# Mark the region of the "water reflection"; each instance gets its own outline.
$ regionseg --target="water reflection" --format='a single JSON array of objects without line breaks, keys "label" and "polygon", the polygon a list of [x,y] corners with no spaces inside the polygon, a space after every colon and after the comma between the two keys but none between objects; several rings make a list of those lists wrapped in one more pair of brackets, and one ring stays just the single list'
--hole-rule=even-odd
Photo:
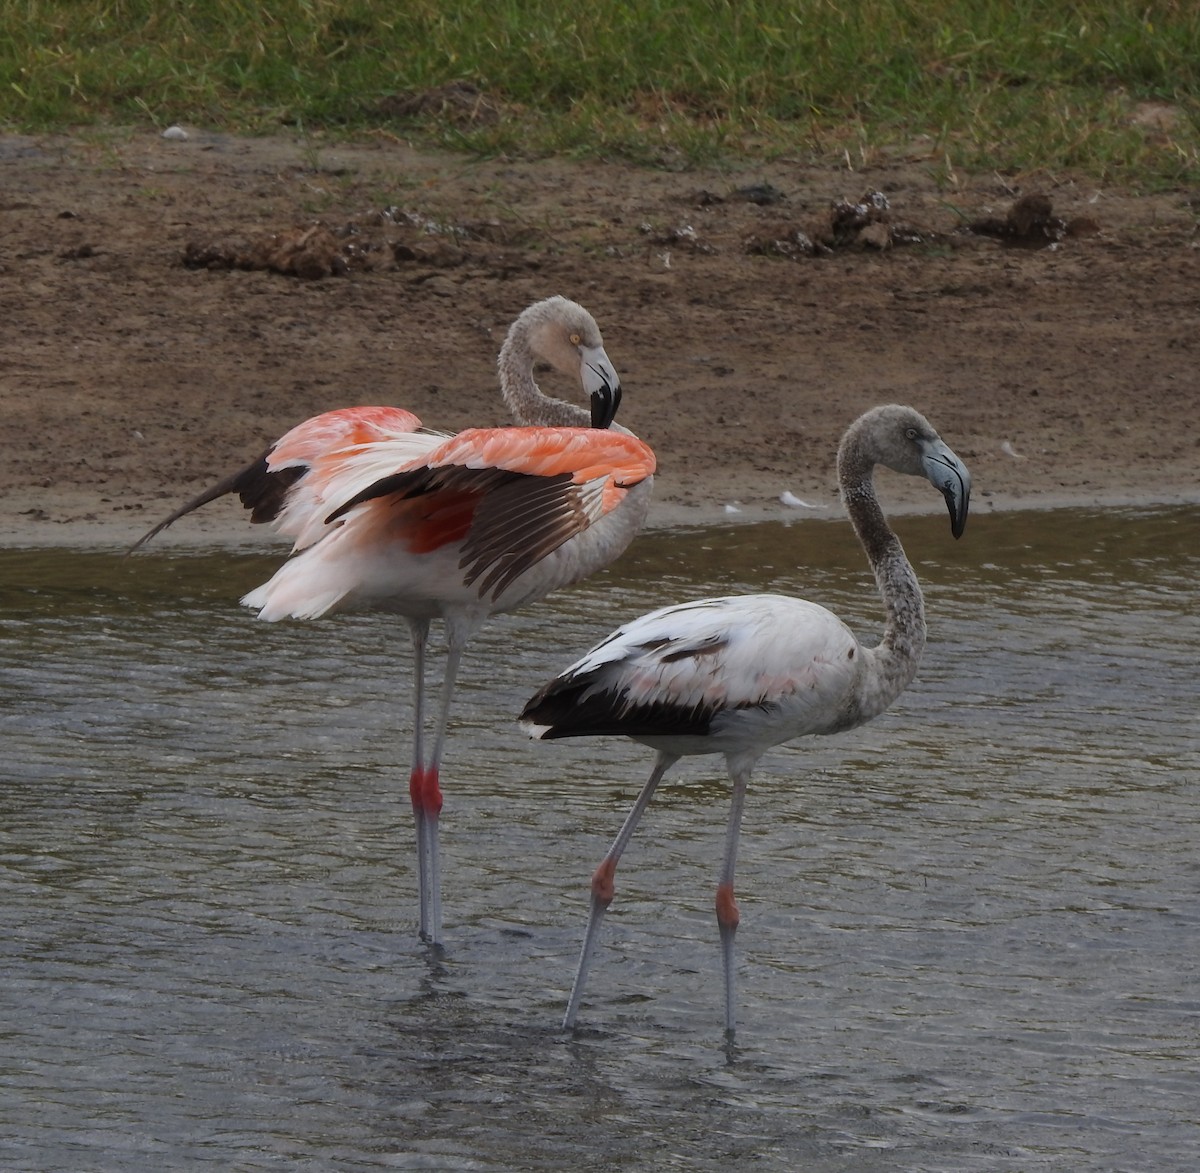
[{"label": "water reflection", "polygon": [[433,957],[416,943],[410,819],[405,798],[408,637],[389,619],[357,615],[309,625],[261,625],[234,602],[277,565],[277,555],[0,552],[0,956],[8,1011],[0,1073],[0,1153],[9,1167],[49,1169],[291,1165],[473,1169],[616,1167],[879,1169],[1194,1168],[1197,1159],[1195,938],[1200,924],[1195,836],[1200,756],[1195,510],[1137,512],[983,515],[953,544],[940,517],[901,519],[898,527],[926,588],[932,634],[919,680],[886,717],[848,736],[784,747],[765,758],[748,803],[740,864],[740,1033],[733,1056],[722,1046],[720,974],[711,900],[729,797],[719,760],[687,761],[663,788],[627,854],[576,1038],[556,1031],[583,927],[587,878],[650,766],[648,750],[614,743],[526,744],[510,720],[533,687],[616,623],[659,604],[710,593],[765,589],[801,593],[833,607],[866,635],[881,622],[863,557],[845,526],[814,521],[645,537],[609,574],[490,627],[471,648],[446,769],[446,954]]}]

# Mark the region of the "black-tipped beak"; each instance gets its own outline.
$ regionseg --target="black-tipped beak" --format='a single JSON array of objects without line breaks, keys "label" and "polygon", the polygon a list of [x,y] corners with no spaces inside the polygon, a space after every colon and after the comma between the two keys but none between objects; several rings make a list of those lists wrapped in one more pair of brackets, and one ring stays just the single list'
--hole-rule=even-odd
[{"label": "black-tipped beak", "polygon": [[607,429],[613,422],[621,400],[620,379],[602,346],[580,347],[581,366],[580,375],[583,391],[589,396],[591,427]]},{"label": "black-tipped beak", "polygon": [[955,539],[960,538],[964,531],[968,515],[971,484],[971,477],[965,466],[949,448],[939,440],[930,446],[923,456],[924,471],[928,479],[944,496],[950,515],[952,533]]},{"label": "black-tipped beak", "polygon": [[590,395],[591,424],[592,428],[608,429],[614,421],[621,400],[621,389],[619,383],[614,385],[609,383],[600,372],[596,371],[601,381],[601,386]]}]

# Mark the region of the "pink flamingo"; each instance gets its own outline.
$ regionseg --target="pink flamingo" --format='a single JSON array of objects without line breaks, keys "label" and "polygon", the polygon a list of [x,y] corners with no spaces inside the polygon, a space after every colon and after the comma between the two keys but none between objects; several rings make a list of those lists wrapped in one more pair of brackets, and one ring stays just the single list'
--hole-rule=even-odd
[{"label": "pink flamingo", "polygon": [[[646,520],[656,460],[646,444],[612,422],[620,400],[620,384],[592,315],[572,301],[554,296],[528,307],[512,325],[498,357],[501,391],[519,426],[472,429],[453,435],[425,430],[413,413],[383,406],[328,411],[291,429],[257,461],[194,498],[144,536],[134,549],[184,514],[227,493],[237,492],[255,522],[270,521],[294,540],[293,555],[271,579],[241,600],[264,620],[309,619],[351,607],[375,608],[406,618],[414,651],[413,742],[410,793],[416,826],[421,938],[437,945],[441,940],[439,817],[443,802],[439,777],[455,680],[466,644],[490,616],[525,605],[603,568],[623,551]],[[448,650],[439,703],[426,744],[425,688],[426,652],[431,620],[443,620]],[[579,382],[592,405],[589,411],[543,394],[533,378],[537,358]]]},{"label": "pink flamingo", "polygon": [[739,920],[733,882],[742,810],[752,770],[767,748],[804,735],[837,733],[859,726],[884,711],[914,677],[926,639],[923,599],[916,576],[878,503],[872,477],[876,464],[929,479],[947,500],[954,538],[964,532],[971,482],[965,467],[919,412],[894,404],[869,411],[850,426],[840,444],[837,464],[842,498],[871,565],[887,615],[881,643],[865,648],[838,617],[813,602],[771,594],[711,598],[657,610],[624,625],[551,681],[525,707],[520,720],[532,736],[546,739],[590,735],[621,735],[652,747],[658,755],[650,776],[591,881],[590,916],[563,1026],[573,1028],[603,918],[613,898],[616,866],[664,773],[683,755],[724,753],[732,784],[732,806],[716,893],[716,911],[723,953],[726,1032],[731,1038],[735,1028],[734,936]]}]

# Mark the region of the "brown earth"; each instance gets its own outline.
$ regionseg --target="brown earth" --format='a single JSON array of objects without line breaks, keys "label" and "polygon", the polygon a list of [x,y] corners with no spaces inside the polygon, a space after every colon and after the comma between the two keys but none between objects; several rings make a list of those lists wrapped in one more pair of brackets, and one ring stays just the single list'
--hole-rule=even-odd
[{"label": "brown earth", "polygon": [[[87,139],[0,137],[0,540],[10,545],[123,542],[304,417],[338,405],[394,402],[441,429],[504,422],[493,365],[507,325],[527,303],[556,292],[578,299],[596,315],[627,393],[620,418],[658,451],[657,524],[797,515],[781,493],[837,514],[832,458],[840,431],[858,413],[879,401],[908,401],[926,413],[975,474],[975,509],[1200,501],[1200,271],[1199,198],[1177,193],[1142,198],[1084,183],[980,176],[937,182],[938,160],[913,157],[855,171],[779,162],[737,170],[651,171],[607,163],[485,161],[419,154],[388,138],[352,147],[193,133],[183,142],[147,133]],[[236,505],[224,501],[176,525],[172,540],[209,541],[248,533]],[[899,507],[939,508],[921,485],[887,481],[886,500]]]}]

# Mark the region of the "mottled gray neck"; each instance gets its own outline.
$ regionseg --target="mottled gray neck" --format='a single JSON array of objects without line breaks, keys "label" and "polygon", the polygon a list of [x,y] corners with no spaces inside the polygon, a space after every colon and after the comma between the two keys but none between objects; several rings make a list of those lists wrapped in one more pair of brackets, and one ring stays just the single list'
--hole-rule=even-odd
[{"label": "mottled gray neck", "polygon": [[914,678],[926,642],[923,596],[914,571],[896,534],[890,528],[877,499],[873,479],[875,461],[861,434],[853,432],[846,436],[838,454],[838,474],[842,496],[851,520],[869,560],[886,613],[885,631],[878,647],[866,650],[874,679],[870,706],[877,713],[885,710]]},{"label": "mottled gray neck", "polygon": [[498,362],[499,378],[503,397],[516,423],[523,426],[551,427],[555,426],[590,427],[590,411],[577,405],[546,395],[534,380],[533,371],[535,357],[531,346],[528,330],[514,330],[507,337],[501,349]]}]

